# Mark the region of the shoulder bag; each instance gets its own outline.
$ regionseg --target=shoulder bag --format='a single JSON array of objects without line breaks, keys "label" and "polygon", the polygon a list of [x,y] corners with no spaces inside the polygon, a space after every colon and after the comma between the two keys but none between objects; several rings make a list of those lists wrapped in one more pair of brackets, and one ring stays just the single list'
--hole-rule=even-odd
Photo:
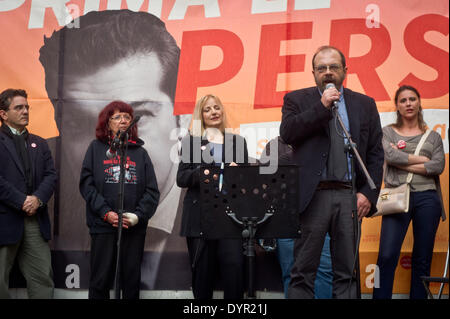
[{"label": "shoulder bag", "polygon": [[[399,213],[406,213],[409,211],[410,193],[410,184],[414,173],[409,172],[407,176],[406,183],[400,185],[396,187],[385,187],[381,189],[378,199],[377,204],[377,212],[371,216],[373,217]],[[429,128],[423,135],[416,148],[414,155],[418,155],[426,139],[431,131]],[[386,171],[386,161],[384,164],[383,181]]]}]

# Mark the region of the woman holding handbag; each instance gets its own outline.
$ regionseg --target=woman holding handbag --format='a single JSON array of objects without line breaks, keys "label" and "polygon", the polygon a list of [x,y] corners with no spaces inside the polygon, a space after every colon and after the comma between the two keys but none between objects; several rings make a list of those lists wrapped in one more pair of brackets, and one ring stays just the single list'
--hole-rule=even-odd
[{"label": "woman holding handbag", "polygon": [[373,290],[373,299],[391,299],[395,271],[398,261],[402,244],[409,225],[412,220],[414,242],[412,256],[412,263],[410,299],[425,299],[427,295],[420,276],[429,276],[430,272],[435,236],[439,223],[440,216],[444,221],[445,217],[440,197],[439,175],[444,171],[445,159],[442,141],[440,136],[437,132],[427,130],[423,117],[419,92],[413,87],[404,85],[399,88],[395,95],[395,100],[397,112],[397,119],[396,123],[383,128],[383,145],[385,154],[386,168],[384,183],[388,187],[396,187],[409,181],[410,193],[409,209],[407,213],[384,215],[382,221],[378,259],[377,264],[379,268],[379,287]]}]

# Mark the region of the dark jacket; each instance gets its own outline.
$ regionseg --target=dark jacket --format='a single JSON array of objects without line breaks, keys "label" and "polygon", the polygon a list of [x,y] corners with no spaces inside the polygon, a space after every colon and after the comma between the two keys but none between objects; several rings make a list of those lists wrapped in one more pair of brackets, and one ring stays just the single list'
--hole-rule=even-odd
[{"label": "dark jacket", "polygon": [[[177,173],[177,186],[184,188],[188,188],[186,195],[183,202],[183,211],[180,235],[188,237],[200,237],[201,227],[201,206],[199,201],[200,197],[200,182],[199,184],[200,168],[203,165],[211,165],[204,159],[208,159],[211,150],[207,140],[189,135],[185,137],[182,141],[181,161],[180,161]],[[229,134],[225,133],[224,144],[223,160],[226,165],[232,162],[239,164],[248,163],[248,156],[247,145],[245,139],[239,135]]]},{"label": "dark jacket", "polygon": [[[102,219],[108,211],[118,212],[119,175],[120,169],[118,157],[109,160],[106,155],[109,146],[98,140],[93,140],[89,146],[82,165],[79,188],[82,196],[86,201],[86,220],[91,234],[116,232],[117,228]],[[129,143],[127,154],[126,173],[124,191],[124,212],[130,212],[136,214],[139,219],[138,224],[123,231],[135,231],[146,232],[148,220],[153,216],[158,204],[160,195],[153,166],[146,150],[142,147],[143,141],[139,139],[137,143]]]},{"label": "dark jacket", "polygon": [[[9,135],[4,133],[3,128],[0,131],[0,245],[8,245],[17,243],[22,237],[24,228],[24,220],[26,213],[22,211],[22,207],[27,195],[27,188],[25,175],[23,166],[16,149],[14,141]],[[38,197],[45,204],[38,209],[36,214],[42,236],[46,240],[51,240],[51,227],[48,212],[47,204],[53,193],[56,185],[57,177],[52,157],[46,141],[37,135],[29,134],[26,143],[31,161],[33,180],[32,194]]]},{"label": "dark jacket", "polygon": [[269,141],[265,146],[265,147],[261,154],[260,160],[259,160],[262,165],[269,165],[271,157],[270,158],[271,152],[275,147],[277,148],[278,162],[279,165],[289,165],[293,164],[293,150],[291,146],[285,143],[281,137],[277,136]]},{"label": "dark jacket", "polygon": [[[280,135],[286,143],[292,145],[294,151],[293,158],[295,163],[299,165],[300,175],[300,212],[304,211],[312,198],[321,177],[323,170],[326,166],[330,147],[330,133],[328,123],[332,117],[332,112],[323,106],[320,100],[321,96],[316,86],[291,92],[285,95],[282,111],[282,121],[280,127]],[[365,165],[377,188],[374,192],[370,189],[365,176],[355,157],[356,175],[356,191],[364,194],[372,204],[369,216],[376,211],[376,204],[382,180],[384,154],[382,144],[382,132],[380,120],[375,101],[367,96],[344,88],[344,97],[349,119],[350,134]]]}]

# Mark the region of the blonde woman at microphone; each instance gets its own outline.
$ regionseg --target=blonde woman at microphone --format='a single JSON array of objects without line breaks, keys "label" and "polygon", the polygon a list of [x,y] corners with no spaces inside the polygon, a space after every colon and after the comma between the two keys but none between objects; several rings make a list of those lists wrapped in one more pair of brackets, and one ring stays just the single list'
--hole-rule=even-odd
[{"label": "blonde woman at microphone", "polygon": [[[120,164],[121,159],[117,152],[111,152],[114,148],[112,144],[119,131],[125,132],[133,122],[133,110],[131,106],[121,101],[115,101],[108,104],[99,114],[96,129],[96,138],[89,144],[82,166],[79,186],[81,194],[86,202],[86,220],[90,231],[91,239],[89,299],[109,299],[110,291],[115,277],[116,267],[118,218],[119,202],[118,204]],[[138,299],[141,279],[141,265],[148,221],[156,210],[160,195],[155,174],[152,163],[146,150],[141,146],[145,143],[138,137],[138,132],[136,124],[129,129],[128,146],[125,167],[125,182],[123,191],[124,201],[123,227],[121,239],[120,281],[118,283],[124,299]]]},{"label": "blonde woman at microphone", "polygon": [[224,165],[235,165],[248,162],[248,155],[247,146],[244,138],[238,135],[230,134],[225,132],[226,124],[226,114],[222,103],[216,95],[208,94],[197,102],[194,110],[192,128],[189,135],[182,140],[181,159],[177,174],[177,186],[188,189],[183,204],[183,211],[181,229],[181,236],[186,236],[191,265],[193,294],[195,299],[212,299],[217,271],[223,281],[224,299],[243,299],[244,285],[244,266],[242,239],[228,239],[210,240],[201,238],[200,219],[201,212],[199,175],[201,164],[214,164],[223,168]]}]

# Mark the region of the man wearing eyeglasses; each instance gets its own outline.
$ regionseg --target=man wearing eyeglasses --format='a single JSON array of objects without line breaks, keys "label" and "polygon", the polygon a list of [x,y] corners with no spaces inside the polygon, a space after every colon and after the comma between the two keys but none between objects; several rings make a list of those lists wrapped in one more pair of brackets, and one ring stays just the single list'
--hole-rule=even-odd
[{"label": "man wearing eyeglasses", "polygon": [[[381,185],[384,155],[382,145],[382,133],[379,115],[375,102],[372,98],[343,87],[347,69],[344,55],[337,48],[330,46],[322,46],[317,50],[312,59],[313,71],[316,86],[294,91],[285,95],[282,110],[282,120],[280,128],[280,135],[286,143],[292,145],[294,162],[300,166],[299,210],[302,235],[295,242],[294,249],[295,261],[291,273],[291,279],[288,294],[289,298],[314,298],[314,282],[325,237],[328,232],[331,239],[330,243],[333,274],[333,298],[357,298],[354,268],[356,243],[352,213],[352,203],[356,203],[358,222],[376,212],[376,202]],[[377,188],[372,191],[360,166],[355,160],[353,175],[351,161],[341,127],[335,119],[339,113],[354,142],[363,161]],[[352,194],[352,175],[355,176],[356,200]]]},{"label": "man wearing eyeglasses", "polygon": [[29,298],[47,299],[53,297],[53,285],[50,248],[48,242],[51,238],[49,218],[46,205],[53,193],[56,182],[56,174],[51,153],[45,140],[38,136],[29,133],[26,128],[29,121],[29,106],[27,100],[27,93],[23,90],[7,89],[0,94],[0,117],[2,124],[0,131],[0,275],[0,298],[11,298],[8,291],[9,285],[9,275],[16,258],[20,269],[27,282],[27,289]]}]

